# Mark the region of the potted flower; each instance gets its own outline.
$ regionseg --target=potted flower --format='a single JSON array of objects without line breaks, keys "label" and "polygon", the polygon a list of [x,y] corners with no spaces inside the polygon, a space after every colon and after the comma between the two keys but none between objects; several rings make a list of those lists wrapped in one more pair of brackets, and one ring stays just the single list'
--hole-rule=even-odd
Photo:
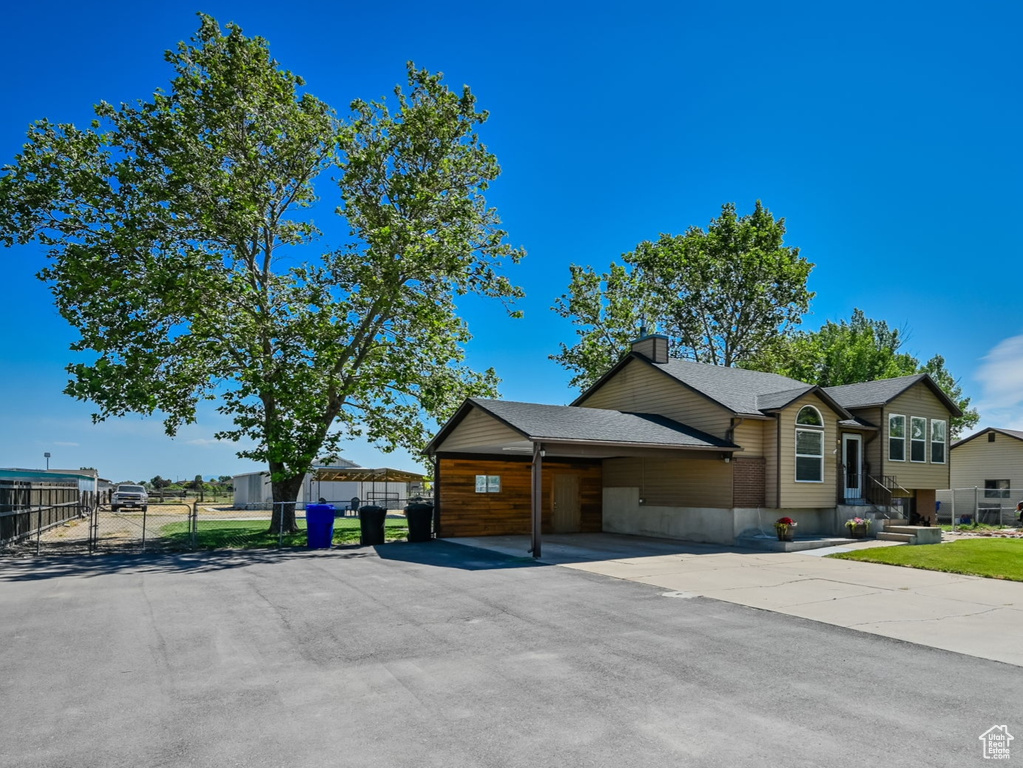
[{"label": "potted flower", "polygon": [[774,525],[779,541],[792,541],[797,523],[791,518],[786,516],[778,519]]},{"label": "potted flower", "polygon": [[846,521],[845,525],[849,531],[851,538],[857,539],[861,539],[865,538],[872,522],[870,519],[855,517]]}]

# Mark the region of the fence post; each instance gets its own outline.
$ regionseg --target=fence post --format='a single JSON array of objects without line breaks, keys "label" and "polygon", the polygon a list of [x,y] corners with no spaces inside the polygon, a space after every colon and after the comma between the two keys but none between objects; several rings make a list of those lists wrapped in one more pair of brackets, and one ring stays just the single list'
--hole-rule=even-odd
[{"label": "fence post", "polygon": [[142,537],[141,547],[141,551],[144,553],[146,550],[146,542],[147,514],[148,504],[143,505]]},{"label": "fence post", "polygon": [[191,548],[194,550],[197,546],[197,533],[198,503],[197,501],[192,504],[192,511],[190,523],[191,543]]},{"label": "fence post", "polygon": [[43,524],[42,519],[43,509],[42,498],[42,494],[40,494],[40,504],[38,513],[37,526],[36,549],[35,555],[36,553],[37,557],[40,553],[40,541]]},{"label": "fence post", "polygon": [[951,503],[950,503],[952,518],[952,523],[951,525],[953,534],[956,530],[956,525],[957,521],[956,516],[955,500],[956,496],[956,489],[951,489]]},{"label": "fence post", "polygon": [[973,521],[974,525],[979,524],[979,487],[975,485],[974,490],[974,500]]}]

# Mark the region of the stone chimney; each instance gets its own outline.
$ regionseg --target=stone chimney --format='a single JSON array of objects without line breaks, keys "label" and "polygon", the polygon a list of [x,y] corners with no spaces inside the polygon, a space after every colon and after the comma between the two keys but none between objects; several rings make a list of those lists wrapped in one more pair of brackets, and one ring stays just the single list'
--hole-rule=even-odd
[{"label": "stone chimney", "polygon": [[639,338],[632,343],[632,352],[641,355],[653,363],[663,364],[668,362],[668,337],[660,334],[646,334],[645,329],[641,329],[641,334]]}]

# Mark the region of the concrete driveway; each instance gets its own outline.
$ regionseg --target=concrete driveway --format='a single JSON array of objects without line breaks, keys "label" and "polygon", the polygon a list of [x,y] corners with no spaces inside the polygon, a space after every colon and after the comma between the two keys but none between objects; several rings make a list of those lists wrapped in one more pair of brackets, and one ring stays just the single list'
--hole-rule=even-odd
[{"label": "concrete driveway", "polygon": [[[681,596],[702,596],[1023,667],[1023,583],[825,558],[821,556],[842,548],[788,553],[774,553],[613,534],[545,535],[542,562],[646,584],[677,592]],[[510,555],[522,556],[529,547],[529,538],[523,535],[450,540]]]},{"label": "concrete driveway", "polygon": [[979,736],[997,724],[1023,734],[1023,693],[1016,670],[1005,665],[701,597],[683,599],[673,590],[441,542],[321,551],[245,552],[0,561],[0,722],[4,723],[0,765],[22,768],[277,768],[333,766],[385,768],[610,768],[656,766],[946,766],[983,765]]}]

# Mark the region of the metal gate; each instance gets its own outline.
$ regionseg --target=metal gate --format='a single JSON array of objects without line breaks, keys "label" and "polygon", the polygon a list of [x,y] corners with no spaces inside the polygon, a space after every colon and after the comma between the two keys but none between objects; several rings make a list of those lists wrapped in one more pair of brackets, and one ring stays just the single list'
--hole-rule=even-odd
[{"label": "metal gate", "polygon": [[149,551],[186,550],[194,547],[196,505],[180,504],[166,504],[140,509],[114,511],[97,503],[94,494],[75,491],[77,497],[67,501],[54,500],[58,493],[46,494],[45,490],[11,509],[0,509],[0,555],[39,555],[113,553],[139,553]]}]

